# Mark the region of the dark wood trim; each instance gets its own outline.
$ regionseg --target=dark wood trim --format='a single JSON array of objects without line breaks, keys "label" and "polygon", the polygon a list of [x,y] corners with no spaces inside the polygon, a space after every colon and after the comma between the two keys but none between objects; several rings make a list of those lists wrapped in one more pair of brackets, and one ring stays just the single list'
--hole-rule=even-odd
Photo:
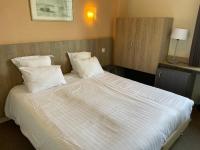
[{"label": "dark wood trim", "polygon": [[189,68],[184,68],[180,66],[176,65],[163,63],[159,63],[158,67],[164,67],[170,69],[176,69],[177,70],[186,72],[191,73],[199,74],[200,72]]}]

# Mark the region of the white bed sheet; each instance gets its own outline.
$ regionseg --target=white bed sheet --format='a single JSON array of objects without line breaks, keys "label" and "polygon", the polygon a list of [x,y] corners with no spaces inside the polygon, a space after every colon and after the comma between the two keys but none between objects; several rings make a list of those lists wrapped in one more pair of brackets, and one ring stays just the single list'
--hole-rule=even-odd
[{"label": "white bed sheet", "polygon": [[43,150],[134,150],[159,150],[170,135],[178,126],[190,118],[193,104],[193,101],[181,96],[155,88],[136,82],[105,72],[90,79],[81,79],[75,74],[69,74],[65,76],[67,84],[63,86],[57,87],[41,92],[34,94],[28,93],[26,89],[23,85],[14,87],[9,94],[6,103],[5,111],[7,116],[15,121],[20,127],[23,133],[32,143],[36,149]]}]

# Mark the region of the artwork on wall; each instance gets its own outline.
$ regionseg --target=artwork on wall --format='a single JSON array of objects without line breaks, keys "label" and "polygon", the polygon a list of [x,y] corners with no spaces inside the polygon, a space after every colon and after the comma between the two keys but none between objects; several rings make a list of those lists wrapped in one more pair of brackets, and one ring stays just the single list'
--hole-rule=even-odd
[{"label": "artwork on wall", "polygon": [[30,2],[31,6],[32,18],[34,20],[38,20],[55,21],[72,21],[73,19],[73,13],[72,4],[72,0],[31,0]]}]

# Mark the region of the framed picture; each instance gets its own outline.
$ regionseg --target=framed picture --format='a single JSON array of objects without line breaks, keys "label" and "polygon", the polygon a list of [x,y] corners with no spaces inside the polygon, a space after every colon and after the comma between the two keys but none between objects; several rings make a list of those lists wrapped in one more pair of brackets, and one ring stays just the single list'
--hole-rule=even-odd
[{"label": "framed picture", "polygon": [[73,13],[72,4],[72,0],[30,0],[31,7],[32,19],[34,20],[38,20],[55,21],[72,21],[73,19]]}]

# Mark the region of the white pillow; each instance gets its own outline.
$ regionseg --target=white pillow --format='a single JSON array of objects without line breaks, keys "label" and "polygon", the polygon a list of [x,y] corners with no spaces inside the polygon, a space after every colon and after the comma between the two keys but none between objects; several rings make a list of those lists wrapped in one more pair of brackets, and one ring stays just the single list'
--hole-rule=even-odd
[{"label": "white pillow", "polygon": [[24,79],[24,83],[26,87],[27,87],[29,91],[33,93],[38,92],[42,90],[48,89],[52,87],[64,84],[66,84],[66,82],[62,73],[60,66],[54,65],[50,66],[42,67],[23,67],[19,68],[22,74],[22,78]]},{"label": "white pillow", "polygon": [[91,52],[67,52],[69,56],[70,60],[74,58],[81,59],[86,59],[91,58]]},{"label": "white pillow", "polygon": [[72,66],[73,72],[77,72],[77,68],[75,63],[74,62],[75,59],[87,59],[91,58],[91,52],[76,52],[72,53],[68,52],[68,55]]},{"label": "white pillow", "polygon": [[77,68],[77,72],[78,72],[80,77],[85,78],[91,77],[93,76],[104,72],[97,58],[96,57],[92,57],[92,58],[82,60],[84,59],[78,59],[74,60],[74,62]]},{"label": "white pillow", "polygon": [[27,56],[25,57],[18,57],[10,60],[19,68],[22,67],[35,67],[50,66],[51,64],[51,58],[49,58],[53,56]]}]

